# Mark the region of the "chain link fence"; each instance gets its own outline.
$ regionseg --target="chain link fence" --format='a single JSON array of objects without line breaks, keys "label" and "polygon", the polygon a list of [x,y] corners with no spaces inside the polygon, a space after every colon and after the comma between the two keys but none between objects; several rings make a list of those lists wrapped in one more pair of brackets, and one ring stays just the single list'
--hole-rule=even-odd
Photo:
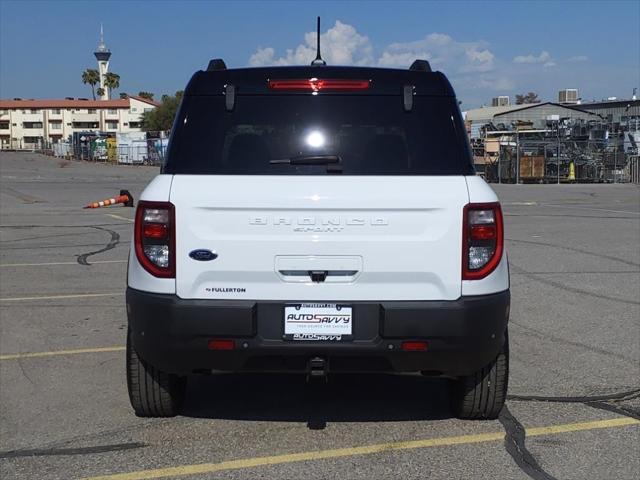
[{"label": "chain link fence", "polygon": [[[606,140],[536,139],[516,138],[512,135],[472,144],[477,172],[490,182],[501,183],[612,183],[630,182],[640,184],[640,163],[637,144],[613,143]],[[126,143],[119,143],[114,137],[80,136],[69,142],[50,143],[39,141],[28,145],[29,149],[61,158],[126,165],[163,165],[169,140],[166,136],[152,133],[149,138],[131,139]],[[27,145],[22,144],[20,149],[25,149]]]},{"label": "chain link fence", "polygon": [[612,144],[604,140],[591,140],[581,141],[561,139],[549,140],[508,139],[496,140],[493,148],[484,149],[481,156],[475,151],[476,170],[489,182],[502,183],[601,183],[638,182],[638,154],[631,149],[625,149],[623,145]]},{"label": "chain link fence", "polygon": [[167,136],[149,138],[127,139],[126,143],[118,143],[117,139],[112,137],[92,137],[86,136],[72,139],[76,141],[52,143],[42,142],[33,145],[30,150],[64,159],[130,165],[154,165],[158,166],[164,163],[168,142]]}]

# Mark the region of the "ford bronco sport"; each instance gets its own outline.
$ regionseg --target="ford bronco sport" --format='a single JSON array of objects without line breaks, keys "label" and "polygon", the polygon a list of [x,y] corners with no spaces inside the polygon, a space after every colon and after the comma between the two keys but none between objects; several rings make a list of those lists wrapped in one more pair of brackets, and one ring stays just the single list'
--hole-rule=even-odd
[{"label": "ford bronco sport", "polygon": [[453,412],[460,418],[495,419],[505,402],[508,374],[509,278],[501,209],[494,191],[474,172],[469,144],[454,92],[446,77],[419,59],[408,70],[321,66],[227,69],[222,60],[212,60],[207,70],[196,72],[187,86],[175,121],[163,170],[146,188],[137,207],[128,271],[127,304],[127,378],[131,405],[139,416],[170,416],[179,414],[189,374],[217,372],[301,372],[313,377],[336,372],[416,372],[450,379]]}]

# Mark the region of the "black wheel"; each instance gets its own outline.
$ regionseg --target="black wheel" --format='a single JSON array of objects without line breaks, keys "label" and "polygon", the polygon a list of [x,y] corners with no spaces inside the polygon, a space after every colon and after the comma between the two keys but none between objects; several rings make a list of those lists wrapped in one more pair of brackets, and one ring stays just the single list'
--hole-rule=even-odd
[{"label": "black wheel", "polygon": [[163,372],[150,365],[139,357],[132,344],[130,331],[127,336],[126,363],[127,384],[130,402],[137,416],[144,417],[171,417],[179,414],[185,395],[187,378]]},{"label": "black wheel", "polygon": [[499,354],[492,362],[473,374],[453,380],[451,384],[451,400],[453,412],[459,419],[496,419],[501,411],[506,399],[508,384],[508,373],[509,359],[508,336],[505,331],[505,342]]}]

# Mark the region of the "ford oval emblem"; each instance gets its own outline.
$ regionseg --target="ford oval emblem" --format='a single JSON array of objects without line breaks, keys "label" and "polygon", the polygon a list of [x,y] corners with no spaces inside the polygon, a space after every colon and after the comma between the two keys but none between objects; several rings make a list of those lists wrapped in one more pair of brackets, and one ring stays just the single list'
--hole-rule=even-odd
[{"label": "ford oval emblem", "polygon": [[205,249],[197,249],[190,252],[189,255],[192,259],[199,261],[210,261],[215,259],[219,256],[217,254],[209,250]]}]

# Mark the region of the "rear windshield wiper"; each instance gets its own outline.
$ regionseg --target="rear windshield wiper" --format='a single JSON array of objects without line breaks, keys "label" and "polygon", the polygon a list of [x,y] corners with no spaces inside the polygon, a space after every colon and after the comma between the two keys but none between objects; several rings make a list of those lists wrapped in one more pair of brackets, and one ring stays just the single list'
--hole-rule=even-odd
[{"label": "rear windshield wiper", "polygon": [[304,155],[302,156],[297,156],[281,159],[274,159],[270,160],[269,164],[278,164],[301,165],[323,165],[340,164],[342,160],[340,156],[336,155]]}]

